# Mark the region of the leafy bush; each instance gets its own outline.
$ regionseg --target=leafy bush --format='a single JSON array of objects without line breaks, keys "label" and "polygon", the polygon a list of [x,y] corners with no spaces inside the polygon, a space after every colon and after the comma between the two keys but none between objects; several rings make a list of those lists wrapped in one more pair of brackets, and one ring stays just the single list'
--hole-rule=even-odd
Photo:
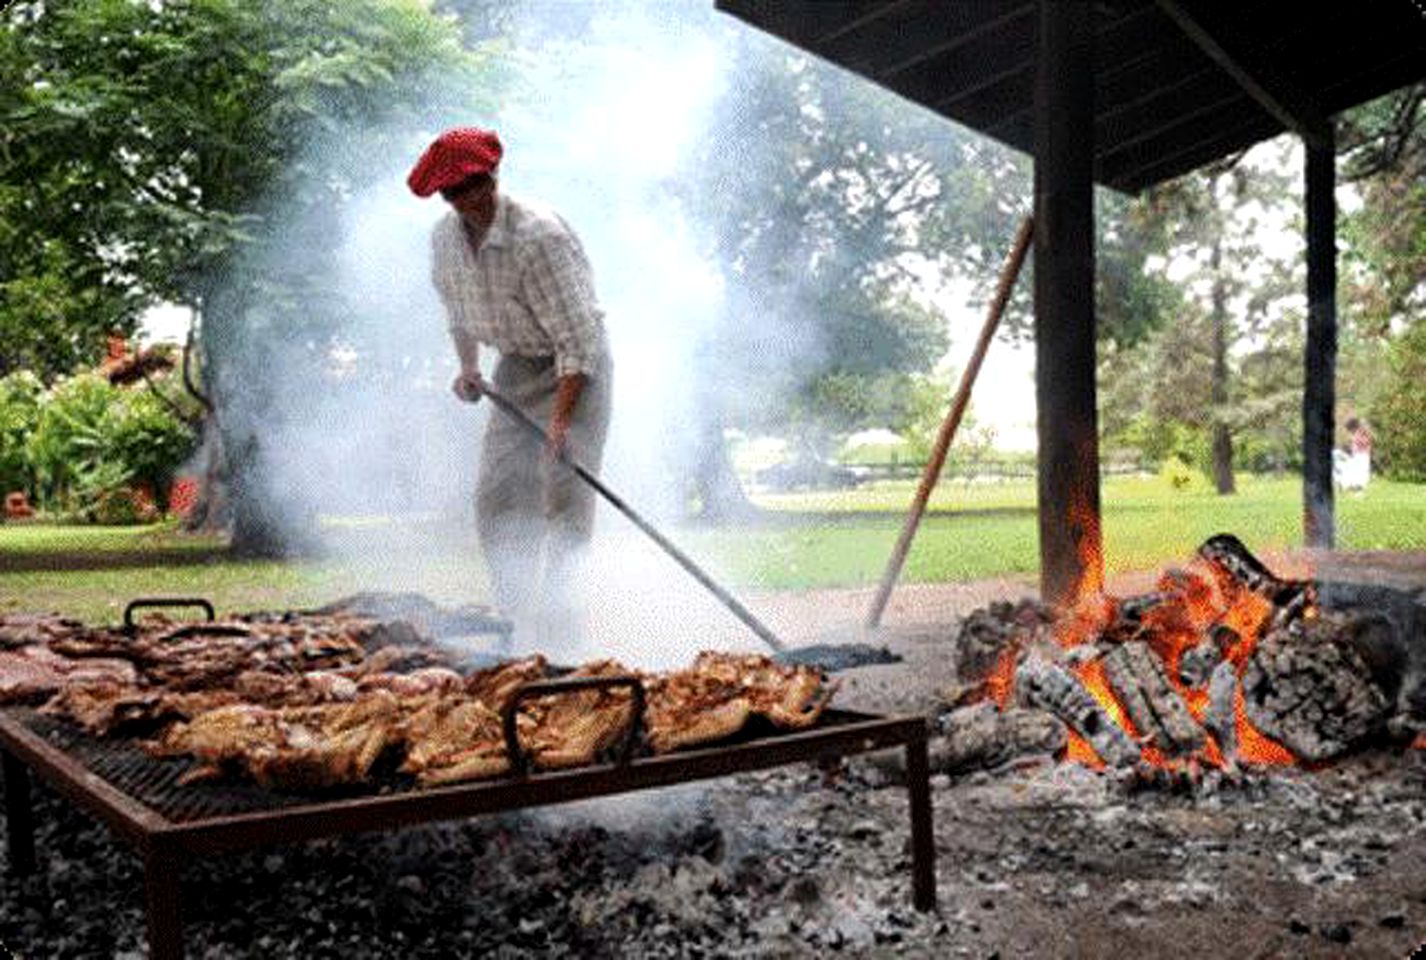
[{"label": "leafy bush", "polygon": [[104,421],[110,406],[116,400],[118,391],[98,374],[81,374],[58,382],[43,399],[37,424],[27,446],[27,454],[37,478],[37,490],[41,502],[63,509],[71,509],[76,478],[99,463],[105,454]]},{"label": "leafy bush", "polygon": [[1426,322],[1418,322],[1394,341],[1390,349],[1390,389],[1383,391],[1372,410],[1371,419],[1378,443],[1374,456],[1391,478],[1416,482],[1426,480],[1426,393],[1420,388],[1426,377]]},{"label": "leafy bush", "polygon": [[32,498],[35,493],[35,476],[26,448],[28,439],[35,431],[38,424],[43,386],[39,378],[29,371],[18,371],[0,379],[0,495],[13,491],[23,491]]},{"label": "leafy bush", "polygon": [[1168,457],[1164,460],[1159,472],[1160,477],[1176,491],[1188,491],[1198,489],[1206,483],[1206,479],[1202,473],[1196,469],[1184,458],[1176,454]]},{"label": "leafy bush", "polygon": [[137,488],[151,490],[160,509],[166,509],[169,491],[176,469],[192,454],[196,440],[193,431],[161,400],[148,390],[122,391],[118,401],[110,406],[104,426],[104,460],[123,465],[129,479]]},{"label": "leafy bush", "polygon": [[176,469],[191,455],[195,441],[192,429],[149,389],[118,389],[96,374],[84,374],[62,381],[40,399],[35,426],[24,449],[42,504],[81,518],[117,523],[138,521],[153,513],[153,500],[162,509]]}]

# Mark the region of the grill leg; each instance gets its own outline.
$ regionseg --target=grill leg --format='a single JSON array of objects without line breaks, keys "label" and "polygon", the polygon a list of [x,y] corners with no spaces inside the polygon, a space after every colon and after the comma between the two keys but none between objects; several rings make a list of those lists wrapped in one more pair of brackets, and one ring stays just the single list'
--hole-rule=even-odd
[{"label": "grill leg", "polygon": [[34,872],[36,865],[29,771],[25,764],[8,751],[0,751],[0,761],[3,765],[4,787],[8,833],[9,870],[16,875],[26,875]]},{"label": "grill leg", "polygon": [[936,906],[935,847],[933,831],[933,815],[930,790],[927,740],[924,735],[906,745],[906,763],[910,808],[914,906],[921,911],[932,911]]},{"label": "grill leg", "polygon": [[181,917],[179,859],[168,851],[150,849],[145,855],[145,891],[147,930],[150,960],[183,960],[183,935]]}]

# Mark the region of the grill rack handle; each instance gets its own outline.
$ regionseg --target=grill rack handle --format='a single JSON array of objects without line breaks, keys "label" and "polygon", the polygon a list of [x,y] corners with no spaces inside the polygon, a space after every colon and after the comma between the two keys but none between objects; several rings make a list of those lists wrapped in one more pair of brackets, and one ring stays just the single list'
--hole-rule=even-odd
[{"label": "grill rack handle", "polygon": [[629,726],[615,761],[621,765],[627,764],[633,757],[637,745],[642,739],[646,694],[641,679],[633,674],[603,677],[574,677],[527,682],[516,690],[502,711],[502,723],[507,752],[513,773],[522,776],[528,773],[530,761],[519,741],[517,721],[520,706],[524,700],[534,697],[563,693],[628,687],[632,692],[631,715]]},{"label": "grill rack handle", "polygon": [[137,628],[132,615],[136,610],[148,608],[168,608],[201,607],[205,613],[209,623],[213,622],[216,618],[215,608],[211,602],[203,598],[172,598],[158,597],[156,598],[142,598],[134,599],[126,605],[123,616],[124,630],[131,633]]}]

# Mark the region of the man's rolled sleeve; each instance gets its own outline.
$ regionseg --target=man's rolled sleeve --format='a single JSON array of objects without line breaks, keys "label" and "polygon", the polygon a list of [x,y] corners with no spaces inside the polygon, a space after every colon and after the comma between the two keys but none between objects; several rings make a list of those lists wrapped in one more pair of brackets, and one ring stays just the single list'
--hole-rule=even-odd
[{"label": "man's rolled sleeve", "polygon": [[531,243],[524,280],[527,301],[536,319],[554,344],[555,373],[557,377],[579,374],[593,376],[597,371],[603,344],[602,316],[594,291],[591,268],[577,240],[570,234],[550,233]]}]

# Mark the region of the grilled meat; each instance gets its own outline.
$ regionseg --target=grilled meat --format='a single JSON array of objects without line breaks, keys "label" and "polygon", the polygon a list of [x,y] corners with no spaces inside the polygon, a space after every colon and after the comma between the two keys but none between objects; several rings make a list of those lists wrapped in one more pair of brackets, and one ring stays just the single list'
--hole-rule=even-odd
[{"label": "grilled meat", "polygon": [[821,672],[806,666],[782,666],[764,656],[703,652],[691,668],[647,681],[646,729],[651,747],[658,753],[720,740],[739,732],[752,717],[764,717],[779,729],[800,729],[814,724],[830,701],[838,685],[827,683]]}]

